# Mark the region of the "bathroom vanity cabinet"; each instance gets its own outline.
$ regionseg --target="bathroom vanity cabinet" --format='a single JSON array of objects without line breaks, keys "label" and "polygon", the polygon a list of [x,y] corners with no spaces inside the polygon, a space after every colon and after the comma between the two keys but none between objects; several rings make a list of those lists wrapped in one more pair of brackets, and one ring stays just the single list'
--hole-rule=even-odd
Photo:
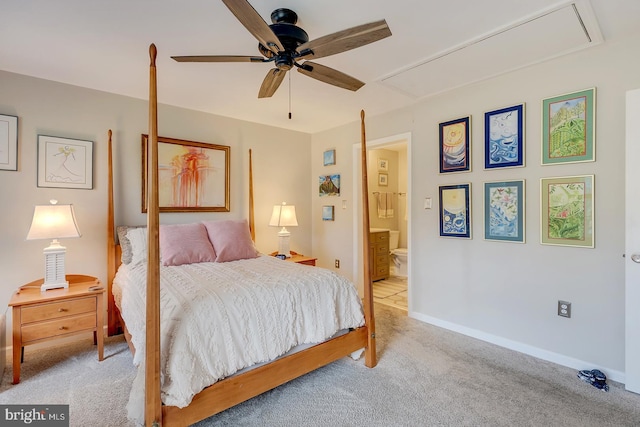
[{"label": "bathroom vanity cabinet", "polygon": [[375,281],[389,278],[389,230],[386,231],[374,231],[370,232],[370,247],[369,245],[370,256],[371,280]]}]

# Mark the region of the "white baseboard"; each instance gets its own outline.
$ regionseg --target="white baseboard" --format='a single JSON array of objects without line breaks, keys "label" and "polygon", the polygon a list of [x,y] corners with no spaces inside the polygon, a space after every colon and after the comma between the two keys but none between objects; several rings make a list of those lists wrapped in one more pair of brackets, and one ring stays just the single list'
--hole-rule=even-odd
[{"label": "white baseboard", "polygon": [[611,380],[625,384],[625,373],[620,371],[596,366],[592,363],[549,351],[494,335],[446,321],[414,312],[409,312],[409,317],[449,330],[487,342],[522,353],[541,359],[578,370],[598,368]]}]

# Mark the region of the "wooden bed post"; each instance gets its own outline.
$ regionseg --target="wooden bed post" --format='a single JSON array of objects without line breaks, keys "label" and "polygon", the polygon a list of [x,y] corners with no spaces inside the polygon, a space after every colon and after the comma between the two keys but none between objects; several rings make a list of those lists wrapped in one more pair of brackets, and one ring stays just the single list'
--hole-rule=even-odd
[{"label": "wooden bed post", "polygon": [[250,234],[253,241],[255,244],[255,234],[254,213],[254,204],[253,185],[252,162],[252,151],[253,150],[249,149],[249,224]]},{"label": "wooden bed post", "polygon": [[147,188],[147,218],[148,240],[147,283],[146,328],[145,375],[145,426],[157,426],[162,425],[162,407],[160,385],[160,294],[159,237],[159,207],[158,184],[158,143],[157,120],[157,93],[156,60],[157,52],[155,44],[151,44],[149,49],[150,59],[149,136],[149,166]]},{"label": "wooden bed post", "polygon": [[371,368],[375,367],[377,363],[375,336],[375,319],[373,307],[373,296],[370,266],[369,240],[370,234],[368,187],[367,158],[367,154],[365,128],[365,112],[361,109],[361,148],[362,190],[363,234],[363,263],[364,285],[364,305],[365,321],[368,329],[367,346],[365,349],[365,365]]},{"label": "wooden bed post", "polygon": [[108,131],[108,210],[107,251],[107,282],[109,289],[107,297],[107,306],[108,311],[107,324],[108,328],[107,331],[109,336],[117,334],[118,323],[115,315],[116,311],[114,296],[110,291],[110,287],[116,274],[115,245],[115,234],[114,225],[115,221],[114,214],[113,185],[113,170],[112,147],[112,132],[110,128]]}]

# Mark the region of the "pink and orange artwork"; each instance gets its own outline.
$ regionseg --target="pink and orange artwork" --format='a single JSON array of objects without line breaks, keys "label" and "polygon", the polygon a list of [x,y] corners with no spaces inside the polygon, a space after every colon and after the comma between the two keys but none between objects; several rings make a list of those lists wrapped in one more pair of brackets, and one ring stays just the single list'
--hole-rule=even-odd
[{"label": "pink and orange artwork", "polygon": [[[158,183],[160,210],[165,212],[202,211],[229,211],[229,146],[224,146],[158,137]],[[143,151],[146,146],[146,139],[143,135]]]}]

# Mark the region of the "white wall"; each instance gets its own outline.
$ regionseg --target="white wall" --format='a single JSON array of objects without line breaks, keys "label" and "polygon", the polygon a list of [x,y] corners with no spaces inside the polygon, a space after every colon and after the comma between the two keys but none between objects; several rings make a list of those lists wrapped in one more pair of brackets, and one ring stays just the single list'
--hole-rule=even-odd
[{"label": "white wall", "polygon": [[[411,316],[568,365],[598,366],[620,381],[624,379],[624,275],[622,254],[624,250],[624,97],[626,90],[640,86],[640,58],[629,53],[636,51],[640,39],[605,44],[424,100],[409,108],[366,119],[368,141],[408,132],[412,135],[410,158],[411,165],[412,279],[410,298]],[[592,87],[597,87],[596,162],[546,166],[540,165],[541,103],[544,98]],[[595,249],[544,246],[539,243],[540,177],[595,174]],[[483,241],[483,182],[506,179],[526,179],[526,244]],[[483,118],[486,111],[517,104],[526,102],[526,167],[484,171]],[[472,216],[473,240],[439,238],[438,233],[438,185],[472,182]],[[438,174],[438,123],[471,114],[472,118],[472,169],[470,173]],[[352,267],[353,233],[351,219],[354,202],[349,191],[345,191],[349,212],[338,212],[335,224],[323,224],[319,217],[318,200],[312,201],[314,225],[313,236],[314,254],[322,259],[342,258],[343,269]],[[312,157],[319,160],[326,147],[336,148],[342,171],[353,161],[352,146],[360,142],[360,124],[355,111],[353,124],[313,135]],[[573,302],[572,319],[560,318],[556,313],[558,299]],[[343,175],[343,190],[352,188],[354,176],[347,170]],[[431,197],[435,202],[433,210],[423,210],[424,197]],[[321,163],[312,161],[314,177],[323,171]]]},{"label": "white wall", "polygon": [[[53,197],[61,203],[73,203],[82,238],[62,241],[67,248],[66,269],[68,273],[94,275],[106,281],[107,161],[107,130],[113,129],[116,224],[144,224],[146,220],[141,210],[141,133],[148,133],[148,105],[145,101],[0,71],[0,114],[19,116],[19,166],[17,172],[0,170],[0,307],[6,307],[14,290],[21,285],[43,276],[43,249],[49,242],[25,240],[35,205],[48,203]],[[277,250],[277,228],[267,226],[273,205],[285,201],[296,206],[299,227],[291,228],[291,248],[297,252],[311,254],[311,213],[309,191],[310,181],[310,135],[168,106],[159,105],[159,135],[182,139],[230,146],[231,172],[231,213],[161,213],[161,223],[191,222],[203,219],[229,219],[248,218],[248,148],[253,149],[256,244],[262,252]],[[36,186],[37,134],[42,134],[94,141],[94,190],[40,188]]]}]

